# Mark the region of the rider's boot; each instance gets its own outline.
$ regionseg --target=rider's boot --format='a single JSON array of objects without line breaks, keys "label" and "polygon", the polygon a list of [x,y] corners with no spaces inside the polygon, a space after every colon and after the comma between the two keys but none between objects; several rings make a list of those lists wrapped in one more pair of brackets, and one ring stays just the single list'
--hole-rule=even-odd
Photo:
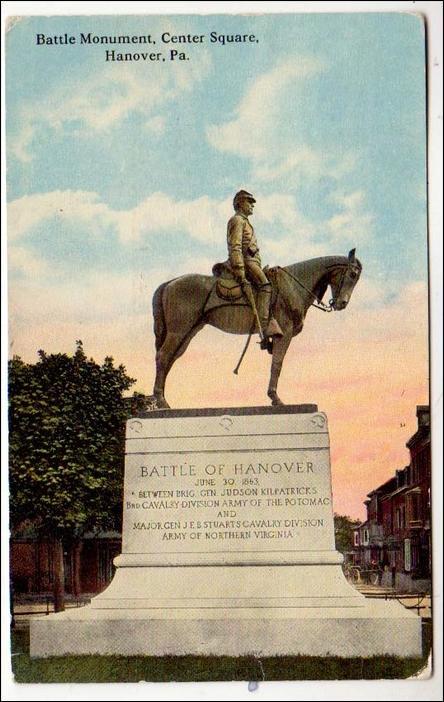
[{"label": "rider's boot", "polygon": [[273,341],[274,338],[283,336],[283,333],[278,323],[274,317],[270,317],[270,308],[272,289],[271,283],[266,283],[260,286],[257,298],[257,303],[258,313],[260,320],[262,332],[262,338],[260,344],[260,348],[269,352],[272,353]]}]

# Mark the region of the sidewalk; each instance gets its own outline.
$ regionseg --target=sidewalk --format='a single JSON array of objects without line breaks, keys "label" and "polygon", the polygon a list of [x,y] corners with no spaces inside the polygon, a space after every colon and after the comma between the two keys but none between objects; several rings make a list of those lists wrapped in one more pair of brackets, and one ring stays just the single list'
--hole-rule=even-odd
[{"label": "sidewalk", "polygon": [[378,585],[374,585],[362,582],[357,583],[351,583],[354,587],[366,597],[370,598],[387,599],[396,599],[408,609],[415,611],[424,619],[431,619],[431,595],[419,593],[403,593],[396,591],[392,588],[385,587]]},{"label": "sidewalk", "polygon": [[[400,593],[391,588],[360,582],[351,584],[366,597],[370,598],[387,599],[396,599],[405,607],[414,611],[424,619],[431,619],[431,596],[413,593]],[[14,612],[16,628],[23,628],[28,627],[31,619],[42,616],[54,612],[53,604],[43,599],[40,601],[14,603]],[[83,600],[65,600],[65,609],[83,606],[89,603],[91,598],[82,599]]]}]

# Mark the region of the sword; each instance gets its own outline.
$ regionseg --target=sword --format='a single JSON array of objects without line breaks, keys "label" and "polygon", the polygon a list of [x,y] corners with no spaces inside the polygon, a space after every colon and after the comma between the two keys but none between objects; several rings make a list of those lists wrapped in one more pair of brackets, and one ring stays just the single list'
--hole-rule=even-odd
[{"label": "sword", "polygon": [[247,300],[251,307],[254,315],[255,320],[257,324],[261,341],[265,341],[265,336],[262,329],[257,309],[251,284],[247,281],[242,283],[242,289],[247,299]]},{"label": "sword", "polygon": [[251,285],[247,280],[242,285],[242,289],[253,311],[254,317],[253,323],[249,332],[248,337],[246,343],[236,367],[233,371],[234,374],[238,375],[239,368],[248,349],[251,339],[252,335],[254,331],[255,324],[257,324],[261,341],[265,338],[263,333],[258,314]]},{"label": "sword", "polygon": [[238,372],[241,364],[249,346],[254,328],[255,321],[254,323],[253,321],[253,327],[250,331],[248,336],[247,341],[240,357],[238,363],[236,367],[233,371],[234,374],[238,375]]}]

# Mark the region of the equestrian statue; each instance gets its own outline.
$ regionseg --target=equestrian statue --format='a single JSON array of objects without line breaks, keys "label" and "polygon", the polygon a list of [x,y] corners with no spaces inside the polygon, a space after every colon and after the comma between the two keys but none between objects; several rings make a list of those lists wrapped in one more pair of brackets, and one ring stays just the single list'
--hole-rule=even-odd
[{"label": "equestrian statue", "polygon": [[[312,305],[326,312],[344,310],[363,269],[352,248],[347,256],[329,256],[316,258],[283,267],[262,267],[256,235],[249,219],[256,201],[249,192],[242,190],[235,194],[233,202],[235,213],[227,224],[228,260],[213,267],[213,276],[194,274],[184,275],[160,285],[153,295],[153,309],[156,350],[156,375],[151,405],[152,409],[168,408],[164,393],[167,376],[174,363],[186,350],[193,337],[207,324],[228,333],[248,335],[248,340],[236,369],[236,373],[245,354],[252,334],[259,333],[260,347],[272,355],[271,371],[268,393],[273,405],[283,404],[277,393],[277,385],[284,358],[292,338],[301,332],[307,312]],[[332,295],[328,306],[322,300],[329,285]]]}]

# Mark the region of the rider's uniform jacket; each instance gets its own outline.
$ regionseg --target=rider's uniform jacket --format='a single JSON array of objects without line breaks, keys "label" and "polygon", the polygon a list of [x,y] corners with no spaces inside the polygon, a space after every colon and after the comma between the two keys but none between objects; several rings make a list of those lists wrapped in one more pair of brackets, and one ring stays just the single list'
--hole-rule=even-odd
[{"label": "rider's uniform jacket", "polygon": [[240,279],[245,277],[245,265],[249,261],[253,261],[261,267],[261,262],[257,240],[252,226],[247,217],[238,211],[228,222],[227,229],[227,240],[229,259],[230,264],[236,277]]}]

